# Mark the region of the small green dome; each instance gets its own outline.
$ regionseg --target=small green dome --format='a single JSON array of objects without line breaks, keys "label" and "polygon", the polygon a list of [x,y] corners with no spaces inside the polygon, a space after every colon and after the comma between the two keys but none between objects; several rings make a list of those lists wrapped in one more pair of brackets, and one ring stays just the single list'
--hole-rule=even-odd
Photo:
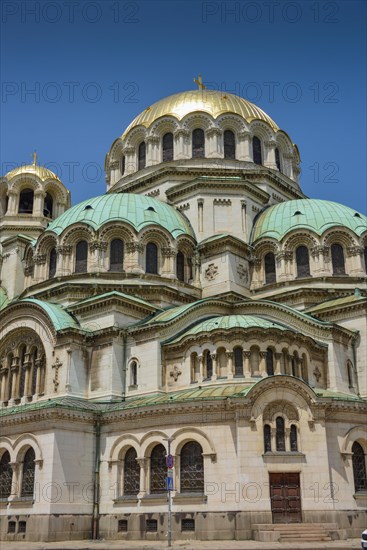
[{"label": "small green dome", "polygon": [[230,315],[214,317],[202,321],[197,324],[173,339],[170,343],[177,342],[188,336],[194,336],[202,333],[206,333],[218,330],[231,330],[240,328],[244,329],[253,328],[267,329],[290,330],[286,326],[255,315]]},{"label": "small green dome", "polygon": [[136,231],[140,231],[144,227],[152,224],[159,225],[171,233],[175,239],[182,234],[187,234],[194,237],[193,229],[187,219],[173,207],[161,201],[143,195],[124,193],[116,193],[103,195],[85,201],[71,208],[50,223],[47,229],[59,235],[68,227],[76,223],[84,223],[96,230],[105,224],[112,221],[123,221],[133,226]]},{"label": "small green dome", "polygon": [[359,236],[367,229],[367,217],[344,205],[330,201],[323,200],[299,199],[281,203],[270,207],[261,213],[255,222],[251,239],[252,243],[263,237],[273,238],[279,241],[288,233],[296,229],[307,229],[320,235],[328,229],[332,227],[344,227],[349,229]]}]

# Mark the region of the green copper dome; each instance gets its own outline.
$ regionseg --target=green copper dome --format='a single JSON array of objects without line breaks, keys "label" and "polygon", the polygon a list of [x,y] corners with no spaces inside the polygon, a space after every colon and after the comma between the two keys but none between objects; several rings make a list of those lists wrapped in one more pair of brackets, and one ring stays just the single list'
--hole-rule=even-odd
[{"label": "green copper dome", "polygon": [[178,342],[184,338],[190,336],[194,336],[202,333],[206,333],[218,330],[232,330],[238,328],[246,329],[251,328],[269,329],[290,330],[287,327],[261,317],[252,315],[243,315],[230,315],[214,317],[200,322],[169,342],[170,343]]},{"label": "green copper dome", "polygon": [[112,221],[123,221],[133,226],[136,231],[140,231],[144,227],[152,224],[159,225],[171,233],[175,239],[182,234],[187,234],[194,237],[194,233],[187,219],[173,207],[161,201],[143,195],[123,193],[102,195],[85,201],[71,208],[50,223],[47,229],[59,235],[68,227],[76,223],[84,223],[96,230],[105,224]]},{"label": "green copper dome", "polygon": [[253,229],[251,241],[254,242],[263,237],[273,238],[280,241],[285,235],[293,230],[303,229],[307,229],[320,235],[328,229],[336,226],[348,228],[359,236],[367,229],[367,217],[346,206],[334,202],[323,200],[299,199],[281,203],[270,207],[261,213],[256,221]]}]

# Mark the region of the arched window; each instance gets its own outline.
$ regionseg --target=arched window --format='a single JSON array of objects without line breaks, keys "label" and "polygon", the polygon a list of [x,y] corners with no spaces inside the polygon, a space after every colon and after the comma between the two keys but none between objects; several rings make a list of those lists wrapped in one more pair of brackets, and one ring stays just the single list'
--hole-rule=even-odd
[{"label": "arched window", "polygon": [[266,369],[268,376],[270,376],[274,375],[274,356],[273,351],[271,348],[267,348],[266,357]]},{"label": "arched window", "polygon": [[280,416],[276,418],[276,450],[279,451],[285,451],[285,428],[284,419]]},{"label": "arched window", "polygon": [[182,448],[180,458],[180,493],[204,493],[204,466],[202,453],[202,449],[199,443],[192,441],[185,444]]},{"label": "arched window", "polygon": [[125,164],[126,162],[125,157],[123,154],[120,159],[120,172],[122,176],[124,175],[125,171]]},{"label": "arched window", "polygon": [[297,452],[298,450],[297,433],[297,429],[296,425],[292,424],[290,428],[290,450],[293,452]]},{"label": "arched window", "polygon": [[122,272],[123,270],[124,246],[124,242],[120,239],[112,239],[110,246],[110,271],[118,272]]},{"label": "arched window", "polygon": [[353,366],[350,361],[348,361],[347,366],[348,384],[349,388],[353,388],[354,386]]},{"label": "arched window", "polygon": [[209,351],[207,349],[204,353],[204,360],[205,372],[206,376],[205,377],[206,379],[210,379],[212,377],[213,373],[213,362],[212,357]]},{"label": "arched window", "polygon": [[184,281],[185,277],[185,272],[184,274],[185,268],[185,259],[184,254],[180,251],[179,251],[176,257],[176,269],[177,277],[180,281]]},{"label": "arched window", "polygon": [[138,168],[139,170],[145,168],[146,164],[146,146],[145,142],[141,142],[138,148]]},{"label": "arched window", "polygon": [[26,346],[22,345],[19,355],[20,360],[20,364],[19,368],[20,368],[19,389],[19,397],[23,397],[25,390],[25,374],[26,368],[25,364],[26,350]]},{"label": "arched window", "polygon": [[174,153],[173,134],[171,133],[165,133],[162,139],[162,142],[163,162],[170,161],[172,161],[174,157]]},{"label": "arched window", "polygon": [[271,452],[271,428],[269,424],[265,424],[264,427],[264,452]]},{"label": "arched window", "polygon": [[166,490],[166,477],[167,473],[166,458],[166,450],[162,444],[158,444],[153,448],[150,459],[150,494],[164,493]]},{"label": "arched window", "polygon": [[49,255],[49,278],[53,278],[55,276],[56,272],[57,260],[57,256],[56,249],[54,248],[52,248]]},{"label": "arched window", "polygon": [[32,214],[33,213],[34,191],[31,189],[27,188],[25,189],[24,189],[20,192],[18,213],[28,214]]},{"label": "arched window", "polygon": [[301,278],[308,277],[310,276],[309,253],[307,247],[302,245],[297,248],[296,251],[297,278]]},{"label": "arched window", "polygon": [[2,456],[0,462],[0,499],[9,497],[11,493],[12,481],[12,469],[10,463],[10,455],[8,451],[5,451]]},{"label": "arched window", "polygon": [[240,347],[236,347],[233,352],[234,354],[234,375],[237,376],[243,376],[243,349]]},{"label": "arched window", "polygon": [[137,365],[136,361],[132,361],[130,365],[130,381],[132,386],[137,386]]},{"label": "arched window", "polygon": [[276,165],[278,169],[280,172],[282,171],[281,166],[281,162],[279,149],[277,148],[275,148],[275,159]]},{"label": "arched window", "polygon": [[75,273],[83,273],[87,272],[88,249],[88,245],[86,240],[82,240],[77,243],[76,247],[75,268]]},{"label": "arched window", "polygon": [[265,275],[265,280],[266,284],[276,283],[276,273],[275,258],[274,253],[270,252],[265,255],[264,259]]},{"label": "arched window", "polygon": [[22,497],[33,497],[34,490],[35,472],[35,454],[33,448],[29,448],[24,456],[22,473],[21,494]]},{"label": "arched window", "polygon": [[124,474],[123,491],[124,495],[135,495],[139,493],[140,489],[140,467],[137,461],[137,455],[136,450],[131,446],[127,451],[124,458],[124,468],[123,470]]},{"label": "arched window", "polygon": [[366,464],[364,451],[362,447],[358,442],[354,442],[352,446],[352,459],[354,479],[355,493],[367,491],[367,485]]},{"label": "arched window", "polygon": [[253,162],[256,164],[261,165],[262,163],[262,152],[261,143],[260,139],[256,136],[254,136],[252,141],[253,155]]},{"label": "arched window", "polygon": [[200,158],[205,157],[205,135],[203,130],[199,128],[192,131],[192,158]]},{"label": "arched window", "polygon": [[331,245],[331,255],[332,263],[333,275],[344,275],[345,273],[345,264],[343,247],[339,244],[336,244],[336,243]]},{"label": "arched window", "polygon": [[51,195],[47,192],[44,201],[44,208],[43,213],[45,217],[52,218],[53,212],[53,199]]},{"label": "arched window", "polygon": [[235,137],[234,133],[230,130],[226,130],[225,129],[223,138],[224,140],[224,158],[235,159],[235,147],[236,149],[235,141]]},{"label": "arched window", "polygon": [[146,247],[146,273],[157,274],[158,274],[158,248],[156,244],[151,242],[149,242]]}]

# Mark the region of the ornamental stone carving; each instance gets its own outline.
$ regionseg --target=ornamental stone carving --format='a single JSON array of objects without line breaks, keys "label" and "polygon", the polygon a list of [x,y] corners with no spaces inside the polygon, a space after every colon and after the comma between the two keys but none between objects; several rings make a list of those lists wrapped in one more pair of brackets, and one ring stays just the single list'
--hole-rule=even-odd
[{"label": "ornamental stone carving", "polygon": [[126,245],[126,249],[128,253],[141,252],[143,252],[143,247],[140,243],[136,242],[127,242]]},{"label": "ornamental stone carving", "polygon": [[57,254],[66,255],[70,255],[72,251],[72,245],[68,244],[69,245],[61,245],[56,247],[56,250]]},{"label": "ornamental stone carving", "polygon": [[173,378],[176,383],[178,379],[178,378],[182,373],[180,369],[175,365],[171,371],[169,376]]},{"label": "ornamental stone carving", "polygon": [[240,263],[237,267],[237,272],[239,276],[240,280],[246,283],[248,282],[248,270],[241,264]]},{"label": "ornamental stone carving", "polygon": [[212,263],[206,268],[205,273],[205,277],[208,281],[211,280],[215,279],[218,273],[218,266],[217,266],[213,263]]}]

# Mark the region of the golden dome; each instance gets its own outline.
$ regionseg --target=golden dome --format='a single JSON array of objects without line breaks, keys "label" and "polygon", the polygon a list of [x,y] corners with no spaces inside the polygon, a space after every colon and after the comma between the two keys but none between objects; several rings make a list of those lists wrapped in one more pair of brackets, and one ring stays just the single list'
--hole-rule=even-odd
[{"label": "golden dome", "polygon": [[56,174],[50,170],[42,166],[32,163],[34,164],[20,166],[8,172],[5,177],[9,180],[21,174],[25,175],[29,174],[38,176],[42,181],[49,179],[55,179],[61,181]]},{"label": "golden dome", "polygon": [[133,120],[124,133],[123,138],[134,127],[141,125],[147,128],[155,121],[163,116],[172,116],[181,121],[188,114],[196,111],[205,112],[212,116],[214,119],[225,113],[233,113],[240,116],[249,122],[255,119],[261,120],[267,123],[276,131],[279,129],[275,122],[262,110],[252,103],[238,96],[229,93],[204,89],[206,90],[194,90],[178,93],[167,97],[155,103],[151,106],[147,108]]}]

